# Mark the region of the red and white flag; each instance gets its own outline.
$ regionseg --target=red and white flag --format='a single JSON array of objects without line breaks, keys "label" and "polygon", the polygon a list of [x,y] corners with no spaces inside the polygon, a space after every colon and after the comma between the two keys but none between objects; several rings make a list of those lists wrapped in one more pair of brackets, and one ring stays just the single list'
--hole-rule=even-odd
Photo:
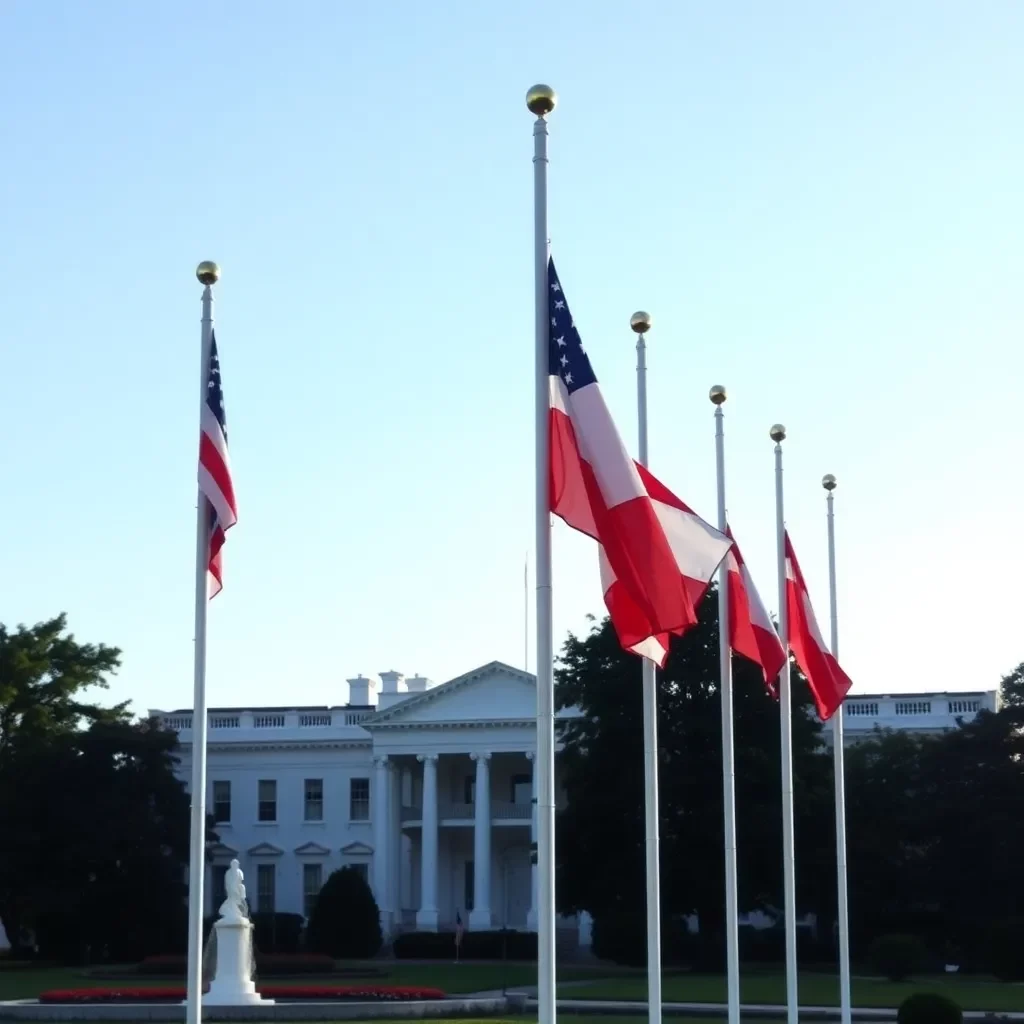
[{"label": "red and white flag", "polygon": [[207,503],[208,540],[207,563],[207,598],[211,599],[222,590],[222,559],[221,554],[226,532],[237,522],[237,511],[228,453],[226,423],[219,362],[215,337],[212,336],[208,365],[206,369],[206,397],[202,407],[198,474],[199,488]]},{"label": "red and white flag", "polygon": [[729,642],[732,650],[760,666],[766,687],[773,697],[777,696],[777,678],[785,663],[786,654],[777,631],[766,610],[729,527],[726,534],[734,543],[727,556],[728,578],[728,610]]},{"label": "red and white flag", "polygon": [[605,602],[622,647],[663,666],[667,657],[670,634],[680,635],[698,623],[697,607],[715,571],[731,546],[731,540],[697,516],[664,485],[629,456],[612,421],[564,297],[553,263],[548,261],[549,304],[550,508],[571,527],[597,540]]},{"label": "red and white flag", "polygon": [[824,642],[814,614],[806,584],[787,531],[785,535],[787,611],[789,632],[789,643],[797,663],[808,681],[821,719],[826,722],[840,707],[852,684]]}]

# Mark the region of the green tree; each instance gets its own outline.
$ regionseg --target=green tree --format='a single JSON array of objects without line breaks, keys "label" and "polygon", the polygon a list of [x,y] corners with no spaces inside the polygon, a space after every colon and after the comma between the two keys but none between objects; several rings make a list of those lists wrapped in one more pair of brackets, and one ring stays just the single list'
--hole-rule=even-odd
[{"label": "green tree", "polygon": [[105,687],[107,676],[117,668],[120,654],[115,648],[75,642],[62,615],[32,627],[0,628],[0,854],[0,916],[12,944],[32,932],[46,955],[71,958],[108,953],[123,959],[162,951],[184,939],[184,866],[187,858],[189,801],[174,773],[175,737],[147,722],[132,722],[124,704],[107,709],[86,700],[89,689]]},{"label": "green tree", "polygon": [[366,959],[376,955],[382,943],[382,934],[377,905],[367,882],[355,868],[349,866],[333,871],[322,888],[315,903],[308,926],[307,942],[311,950],[338,958]]},{"label": "green tree", "polygon": [[66,616],[62,614],[31,627],[19,625],[13,632],[0,623],[0,772],[4,771],[4,759],[13,755],[20,744],[51,740],[57,736],[78,730],[86,722],[124,720],[127,714],[126,703],[107,709],[84,699],[86,691],[95,688],[105,689],[108,685],[107,676],[115,672],[120,663],[120,650],[105,645],[79,644],[66,629]]},{"label": "green tree", "polygon": [[985,712],[937,736],[882,732],[847,750],[848,864],[855,947],[865,951],[872,938],[887,932],[909,932],[924,939],[934,953],[981,967],[994,923],[1024,914],[1024,883],[1016,867],[1024,835],[1024,664],[1001,681],[1001,707],[997,713]]},{"label": "green tree", "polygon": [[[578,707],[583,714],[562,726],[559,768],[567,799],[558,821],[559,901],[563,913],[586,909],[598,920],[645,913],[643,743],[640,659],[623,651],[607,618],[582,638],[570,635],[563,648],[556,676],[556,702],[560,708]],[[658,673],[660,821],[663,911],[668,915],[699,914],[702,935],[717,951],[724,926],[723,817],[717,594],[712,587],[700,606],[700,625],[674,640],[665,670]],[[740,658],[733,659],[740,903],[748,909],[761,905],[782,906],[780,733],[778,704],[768,696],[759,669]],[[793,734],[799,905],[827,913],[835,900],[831,765],[805,682],[793,669]]]}]

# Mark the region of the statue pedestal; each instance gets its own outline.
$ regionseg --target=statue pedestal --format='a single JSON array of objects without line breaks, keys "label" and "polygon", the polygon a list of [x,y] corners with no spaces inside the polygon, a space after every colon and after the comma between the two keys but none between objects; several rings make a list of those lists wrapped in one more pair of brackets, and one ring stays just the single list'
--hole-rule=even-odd
[{"label": "statue pedestal", "polygon": [[231,918],[223,917],[215,923],[216,937],[216,965],[215,976],[202,1000],[205,1006],[272,1005],[274,1000],[265,1000],[258,993],[250,976],[251,966],[250,962],[252,923],[240,915]]}]

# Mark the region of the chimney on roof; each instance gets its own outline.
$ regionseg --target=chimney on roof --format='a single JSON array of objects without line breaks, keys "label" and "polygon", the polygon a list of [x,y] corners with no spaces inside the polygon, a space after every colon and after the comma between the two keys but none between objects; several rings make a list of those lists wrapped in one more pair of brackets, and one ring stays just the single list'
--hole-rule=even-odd
[{"label": "chimney on roof", "polygon": [[381,694],[389,694],[406,693],[408,690],[402,673],[394,671],[379,672],[382,685]]},{"label": "chimney on roof", "polygon": [[354,678],[347,680],[349,688],[349,704],[360,706],[371,706],[377,704],[377,682],[372,679],[364,678],[361,674]]},{"label": "chimney on roof", "polygon": [[423,692],[433,686],[432,681],[420,675],[415,675],[406,679],[406,685],[409,693],[414,693]]}]

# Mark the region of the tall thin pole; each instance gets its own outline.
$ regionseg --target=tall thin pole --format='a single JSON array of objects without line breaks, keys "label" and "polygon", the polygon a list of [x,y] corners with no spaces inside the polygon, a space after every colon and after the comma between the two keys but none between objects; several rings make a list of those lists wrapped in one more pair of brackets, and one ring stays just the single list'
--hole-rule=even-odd
[{"label": "tall thin pole", "polygon": [[[832,717],[835,797],[837,880],[837,923],[839,954],[841,1024],[852,1024],[852,1004],[849,935],[849,914],[847,876],[847,851],[845,809],[845,784],[843,710],[841,706]],[[838,659],[838,626],[833,493],[837,485],[835,475],[828,474],[823,477],[822,484],[827,493],[827,513],[831,648],[833,657]]]},{"label": "tall thin pole", "polygon": [[549,453],[549,332],[547,292],[548,236],[547,225],[547,116],[556,106],[556,92],[546,85],[536,85],[527,92],[527,107],[534,115],[534,191],[535,213],[534,249],[535,299],[535,490],[537,739],[538,901],[538,1017],[541,1024],[554,1024],[556,1017],[554,799],[554,719],[551,529],[548,475]]},{"label": "tall thin pole", "polygon": [[[192,724],[192,759],[187,970],[186,1024],[199,1024],[201,1019],[206,807],[206,759],[207,709],[205,680],[207,607],[208,603],[207,572],[209,537],[209,505],[201,490],[197,488],[194,649],[194,690]],[[199,423],[206,403],[206,377],[210,357],[213,329],[213,286],[219,274],[215,264],[200,263],[196,275],[204,285],[202,296],[201,347],[199,397]]]},{"label": "tall thin pole", "polygon": [[[662,1018],[659,817],[657,760],[658,751],[656,672],[654,662],[642,657],[642,684],[645,812],[648,1014],[651,1024],[660,1024]],[[645,336],[651,325],[650,315],[641,310],[631,316],[630,325],[636,334],[638,433],[639,462],[646,467],[648,463],[648,441]]]},{"label": "tall thin pole", "polygon": [[[726,946],[727,960],[727,1003],[729,1024],[740,1024],[740,1003],[737,856],[733,708],[733,692],[729,616],[728,574],[729,562],[727,557],[720,563],[718,584],[723,798],[724,818]],[[713,386],[708,395],[715,408],[715,421],[718,528],[724,534],[728,528],[726,505],[724,440],[724,405],[727,396],[725,387]]]},{"label": "tall thin pole", "polygon": [[770,435],[775,442],[775,457],[779,622],[780,638],[787,655],[779,680],[781,755],[785,946],[787,1005],[787,1024],[798,1024],[799,1003],[798,998],[795,879],[793,765],[792,750],[792,706],[787,599],[787,576],[783,490],[782,440],[787,436],[783,425],[776,424],[771,428]]},{"label": "tall thin pole", "polygon": [[523,579],[524,587],[524,671],[529,672],[529,595],[528,572],[528,551],[524,558],[524,575]]}]

